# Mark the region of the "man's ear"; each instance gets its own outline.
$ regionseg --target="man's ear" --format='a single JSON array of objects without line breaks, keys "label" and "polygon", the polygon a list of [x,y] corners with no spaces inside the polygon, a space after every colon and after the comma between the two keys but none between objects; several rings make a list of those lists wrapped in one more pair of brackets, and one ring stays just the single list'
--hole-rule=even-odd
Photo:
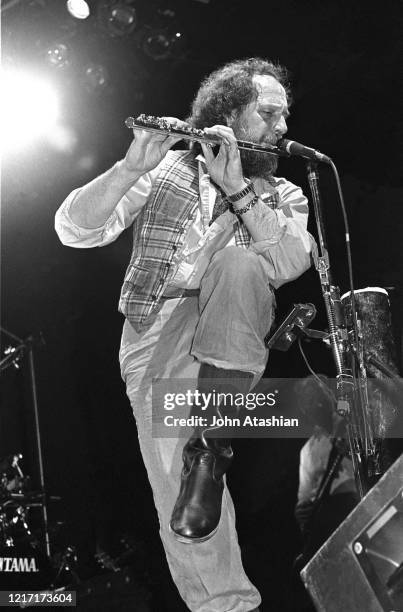
[{"label": "man's ear", "polygon": [[238,115],[237,111],[233,110],[226,118],[228,127],[232,127],[238,117]]}]

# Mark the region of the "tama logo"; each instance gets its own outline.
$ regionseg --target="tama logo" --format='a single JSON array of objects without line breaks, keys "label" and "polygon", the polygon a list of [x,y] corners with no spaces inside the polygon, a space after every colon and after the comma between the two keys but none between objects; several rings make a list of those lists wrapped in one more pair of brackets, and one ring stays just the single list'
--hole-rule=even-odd
[{"label": "tama logo", "polygon": [[35,558],[13,557],[0,557],[0,571],[7,572],[38,572],[39,570],[36,565],[36,561]]}]

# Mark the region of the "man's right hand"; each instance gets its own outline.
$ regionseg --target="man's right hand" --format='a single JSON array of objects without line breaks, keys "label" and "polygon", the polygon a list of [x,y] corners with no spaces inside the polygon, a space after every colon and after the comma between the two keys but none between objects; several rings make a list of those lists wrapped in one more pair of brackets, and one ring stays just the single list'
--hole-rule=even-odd
[{"label": "man's right hand", "polygon": [[[155,133],[144,130],[133,129],[134,139],[129,148],[123,161],[126,170],[134,174],[142,175],[156,167],[162,160],[173,145],[183,138],[180,136],[169,136],[163,133]],[[184,122],[172,117],[164,117],[165,120],[176,125],[180,128],[189,125]]]},{"label": "man's right hand", "polygon": [[[165,156],[170,148],[177,142],[181,140],[181,135],[169,136],[163,133],[153,133],[143,130],[135,130],[134,139],[127,152],[125,158],[116,163],[113,167],[81,188],[71,203],[69,213],[71,220],[79,227],[86,229],[101,228],[109,217],[121,199],[140,177],[157,166]],[[172,118],[167,118],[171,122],[175,122],[179,128],[185,123]]]}]

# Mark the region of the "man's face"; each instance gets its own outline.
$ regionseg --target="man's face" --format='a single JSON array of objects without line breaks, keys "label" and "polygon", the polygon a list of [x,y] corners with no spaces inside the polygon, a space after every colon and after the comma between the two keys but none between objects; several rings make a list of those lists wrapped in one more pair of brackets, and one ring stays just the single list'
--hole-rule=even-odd
[{"label": "man's face", "polygon": [[[284,88],[274,77],[267,75],[255,75],[252,79],[259,92],[257,100],[249,104],[235,120],[231,126],[237,139],[249,141],[262,145],[269,144],[275,144],[287,131],[286,120],[289,114],[286,93]],[[265,153],[260,153],[240,149],[243,170],[248,177],[256,177],[267,178],[273,174],[277,168],[278,160],[276,156]]]}]

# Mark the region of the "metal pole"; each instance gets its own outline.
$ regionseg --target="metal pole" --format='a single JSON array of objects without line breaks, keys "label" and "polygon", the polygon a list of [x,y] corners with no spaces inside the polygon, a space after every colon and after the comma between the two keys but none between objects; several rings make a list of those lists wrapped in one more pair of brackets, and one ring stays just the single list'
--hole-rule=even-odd
[{"label": "metal pole", "polygon": [[359,375],[356,371],[353,348],[348,333],[345,316],[341,302],[339,287],[333,284],[329,257],[327,247],[325,227],[322,211],[322,203],[319,185],[319,175],[316,162],[308,161],[307,166],[307,176],[313,203],[319,241],[319,252],[318,261],[314,263],[319,274],[329,327],[329,337],[336,369],[336,387],[337,411],[346,421],[346,430],[358,493],[362,498],[369,488],[368,475],[366,470],[367,466],[368,437],[366,420],[363,411],[360,381],[356,387],[356,380]]},{"label": "metal pole", "polygon": [[43,457],[40,429],[36,382],[33,349],[32,345],[33,341],[33,337],[29,337],[26,342],[28,353],[30,376],[30,380],[35,422],[35,430],[38,461],[40,484],[41,488],[44,494],[43,500],[42,511],[44,530],[44,536],[46,553],[49,558],[51,553],[50,548],[50,542],[48,524],[47,499],[45,484]]}]

